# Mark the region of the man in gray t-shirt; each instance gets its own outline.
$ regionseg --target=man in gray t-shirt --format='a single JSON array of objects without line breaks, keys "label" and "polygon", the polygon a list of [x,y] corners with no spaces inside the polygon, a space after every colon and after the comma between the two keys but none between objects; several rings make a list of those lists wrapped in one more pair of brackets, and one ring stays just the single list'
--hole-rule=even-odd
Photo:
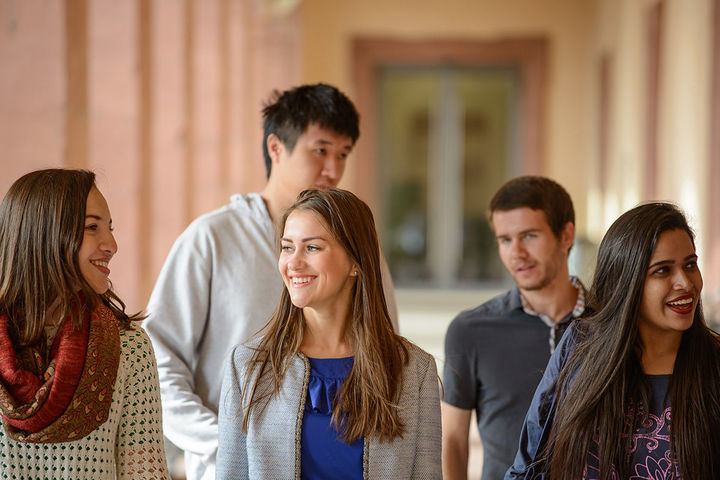
[{"label": "man in gray t-shirt", "polygon": [[442,457],[444,479],[467,479],[468,454],[471,412],[475,410],[484,452],[482,480],[500,479],[512,463],[524,417],[552,350],[571,321],[584,312],[584,289],[578,279],[569,276],[567,258],[575,237],[574,211],[571,199],[562,186],[545,177],[526,176],[513,179],[501,187],[490,202],[490,222],[496,237],[501,260],[515,281],[516,287],[476,308],[460,313],[450,325],[446,337],[443,380],[445,393],[442,409],[443,448]]}]

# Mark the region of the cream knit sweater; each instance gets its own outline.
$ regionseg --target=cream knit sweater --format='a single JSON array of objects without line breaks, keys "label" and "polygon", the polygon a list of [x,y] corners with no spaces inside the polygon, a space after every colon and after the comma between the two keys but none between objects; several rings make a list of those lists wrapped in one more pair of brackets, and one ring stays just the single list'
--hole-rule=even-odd
[{"label": "cream knit sweater", "polygon": [[120,332],[121,357],[108,420],[89,435],[77,441],[51,444],[24,443],[16,442],[6,435],[4,429],[0,427],[0,479],[34,480],[55,479],[91,480],[120,479],[169,479],[163,445],[160,398],[155,359],[150,341],[143,329],[137,326],[132,329]]}]

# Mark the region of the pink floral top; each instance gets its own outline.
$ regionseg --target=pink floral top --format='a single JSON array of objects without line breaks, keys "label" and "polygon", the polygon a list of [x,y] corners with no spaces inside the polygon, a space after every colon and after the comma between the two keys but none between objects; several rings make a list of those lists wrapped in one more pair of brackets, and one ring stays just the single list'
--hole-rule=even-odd
[{"label": "pink floral top", "polygon": [[[630,460],[627,479],[632,480],[674,480],[681,479],[678,463],[672,458],[670,450],[670,433],[671,407],[665,404],[665,396],[671,375],[646,375],[652,389],[653,397],[653,404],[644,421],[646,406],[640,403],[637,408],[631,406],[628,410],[626,418],[629,423],[635,420],[637,427],[632,435],[631,445],[628,454]],[[598,459],[595,453],[590,453],[583,479],[588,480],[595,480],[599,479]],[[620,480],[618,475],[613,472],[612,480]]]}]

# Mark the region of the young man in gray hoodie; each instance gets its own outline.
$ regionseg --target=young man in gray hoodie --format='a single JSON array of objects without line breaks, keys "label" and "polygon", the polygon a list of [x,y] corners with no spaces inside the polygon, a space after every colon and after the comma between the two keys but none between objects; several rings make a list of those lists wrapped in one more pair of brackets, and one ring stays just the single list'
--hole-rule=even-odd
[{"label": "young man in gray hoodie", "polygon": [[[185,452],[187,480],[214,480],[217,445],[217,415],[224,361],[233,346],[249,339],[266,324],[279,299],[283,285],[277,266],[279,251],[274,238],[274,226],[301,191],[310,188],[333,188],[340,182],[348,158],[359,135],[358,115],[352,102],[334,86],[318,84],[297,87],[274,96],[263,110],[264,126],[263,148],[268,180],[262,192],[233,195],[229,204],[196,219],[180,236],[172,248],[157,281],[148,306],[148,317],[144,325],[153,343],[157,359],[163,408],[163,424],[166,437]],[[388,304],[395,323],[397,316],[390,276],[385,266],[384,281]]]}]

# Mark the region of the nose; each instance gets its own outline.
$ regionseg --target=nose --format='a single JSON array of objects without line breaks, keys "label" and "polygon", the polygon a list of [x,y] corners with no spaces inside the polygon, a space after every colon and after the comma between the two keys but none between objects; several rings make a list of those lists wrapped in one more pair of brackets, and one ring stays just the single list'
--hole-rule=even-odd
[{"label": "nose", "polygon": [[291,254],[290,254],[288,258],[286,263],[289,270],[294,271],[301,269],[304,265],[304,259],[302,249],[298,249]]},{"label": "nose", "polygon": [[686,271],[682,269],[678,269],[673,279],[674,283],[673,287],[678,290],[690,290],[692,283],[689,278]]},{"label": "nose", "polygon": [[523,242],[519,239],[511,239],[510,251],[512,256],[518,258],[522,258],[526,255],[526,251],[524,247]]},{"label": "nose", "polygon": [[328,155],[323,165],[323,169],[321,175],[326,178],[331,187],[335,187],[338,183],[343,173],[345,164],[344,160],[335,155]]},{"label": "nose", "polygon": [[102,251],[110,256],[112,256],[117,252],[118,248],[116,241],[112,232],[108,231],[101,240],[100,247]]}]

